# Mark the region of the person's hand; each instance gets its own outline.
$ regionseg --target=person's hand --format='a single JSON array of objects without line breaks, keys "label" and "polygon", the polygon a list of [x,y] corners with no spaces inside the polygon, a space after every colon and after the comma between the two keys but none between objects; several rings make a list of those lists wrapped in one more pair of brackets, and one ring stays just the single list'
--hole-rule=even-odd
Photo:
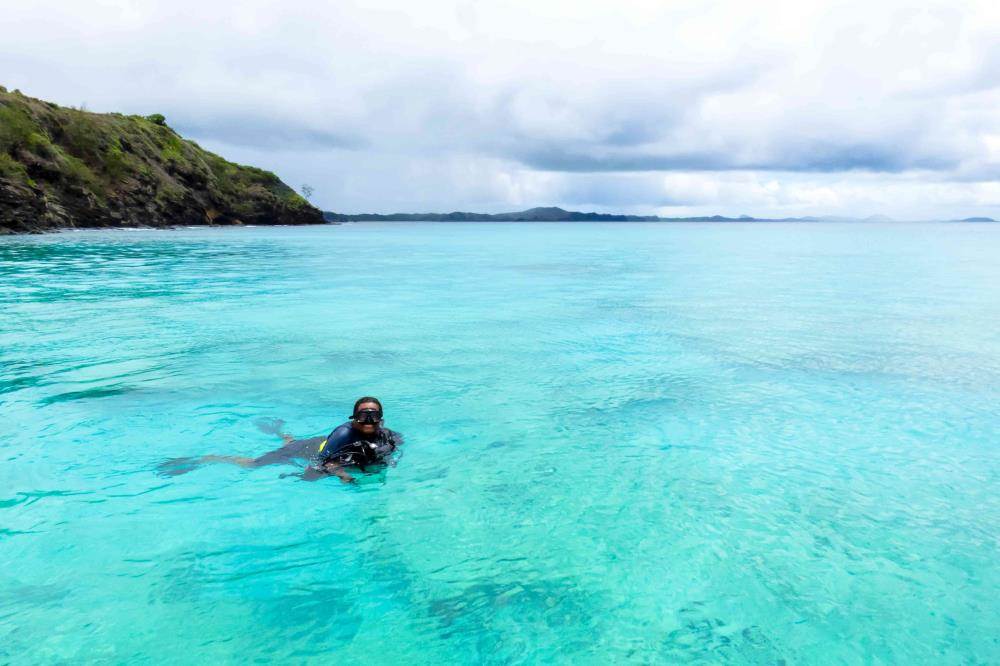
[{"label": "person's hand", "polygon": [[356,483],[356,479],[349,474],[344,468],[337,464],[329,461],[322,466],[323,471],[329,474],[337,476],[343,483]]}]

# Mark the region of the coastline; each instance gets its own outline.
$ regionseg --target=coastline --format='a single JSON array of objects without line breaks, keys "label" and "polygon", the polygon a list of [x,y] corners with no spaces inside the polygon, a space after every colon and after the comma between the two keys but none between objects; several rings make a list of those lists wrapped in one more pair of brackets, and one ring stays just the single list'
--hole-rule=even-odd
[{"label": "coastline", "polygon": [[652,221],[576,221],[542,220],[536,221],[516,220],[464,221],[425,220],[355,220],[304,225],[300,224],[177,224],[162,226],[141,225],[125,226],[114,226],[59,227],[26,231],[14,231],[0,227],[0,238],[50,236],[64,234],[102,232],[171,232],[189,230],[231,230],[267,228],[290,228],[301,229],[358,225],[363,226],[384,224],[401,226],[411,224],[432,226],[441,225],[464,225],[489,227],[511,225],[549,225],[589,227],[595,225],[631,225],[682,226],[733,226],[737,227],[754,226],[768,227],[782,225],[791,225],[805,227],[829,227],[854,226],[866,228],[920,226],[928,225],[974,227],[990,226],[996,222],[972,222],[948,220],[897,220],[874,222],[824,221],[804,222],[792,220],[769,220],[735,221],[726,223],[679,219]]}]

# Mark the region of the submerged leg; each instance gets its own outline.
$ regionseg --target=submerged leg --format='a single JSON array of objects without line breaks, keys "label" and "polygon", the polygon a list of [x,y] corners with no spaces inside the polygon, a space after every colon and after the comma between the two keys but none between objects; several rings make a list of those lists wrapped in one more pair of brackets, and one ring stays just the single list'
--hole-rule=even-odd
[{"label": "submerged leg", "polygon": [[285,441],[286,444],[294,441],[294,437],[287,433],[283,432],[285,423],[282,419],[274,418],[260,418],[255,421],[256,428],[267,434],[271,434],[276,435]]},{"label": "submerged leg", "polygon": [[234,456],[206,455],[200,457],[200,464],[221,463],[232,464],[246,468],[251,468],[259,466],[258,459],[248,457]]},{"label": "submerged leg", "polygon": [[192,471],[206,464],[219,463],[227,463],[247,468],[258,467],[257,459],[247,457],[231,456],[207,455],[203,456],[174,458],[164,461],[157,466],[158,473],[165,476],[178,476]]},{"label": "submerged leg", "polygon": [[307,460],[315,455],[323,437],[314,437],[301,440],[295,440],[289,435],[284,446],[255,458],[236,456],[208,455],[170,459],[158,465],[159,473],[166,476],[176,476],[190,472],[204,465],[218,463],[235,465],[245,468],[254,468],[278,464],[287,464],[299,460]]},{"label": "submerged leg", "polygon": [[293,435],[283,432],[285,422],[277,418],[262,418],[256,420],[255,424],[262,432],[280,437],[284,443],[281,448],[264,454],[256,458],[237,456],[205,455],[201,456],[176,458],[164,461],[157,466],[158,473],[165,476],[176,476],[190,472],[204,465],[218,463],[235,465],[245,468],[254,468],[268,465],[289,463],[296,459],[307,460],[316,453],[324,437],[312,437],[297,441]]}]

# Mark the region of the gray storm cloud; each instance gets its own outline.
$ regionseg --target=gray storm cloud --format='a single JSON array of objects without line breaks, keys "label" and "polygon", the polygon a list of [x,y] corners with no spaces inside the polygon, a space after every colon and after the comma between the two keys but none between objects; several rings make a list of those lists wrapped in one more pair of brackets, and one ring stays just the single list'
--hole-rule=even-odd
[{"label": "gray storm cloud", "polygon": [[907,218],[1000,213],[1000,118],[1000,14],[992,3],[694,2],[526,3],[275,2],[260,0],[225,5],[179,2],[5,3],[0,83],[57,102],[132,113],[163,112],[177,129],[229,157],[270,167],[291,183],[310,182],[317,190],[317,203],[334,210],[497,210],[543,204],[661,213],[846,214],[886,213]]}]

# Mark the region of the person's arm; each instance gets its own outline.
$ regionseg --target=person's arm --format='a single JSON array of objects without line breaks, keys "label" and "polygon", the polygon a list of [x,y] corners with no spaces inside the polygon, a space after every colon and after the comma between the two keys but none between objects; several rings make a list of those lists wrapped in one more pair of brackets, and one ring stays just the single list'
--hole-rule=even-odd
[{"label": "person's arm", "polygon": [[301,478],[307,481],[314,481],[329,476],[335,476],[345,483],[356,483],[355,478],[349,474],[345,468],[334,462],[328,462],[323,464],[311,465],[302,473]]},{"label": "person's arm", "polygon": [[307,467],[300,473],[290,473],[282,474],[280,478],[296,477],[306,481],[313,482],[331,476],[335,476],[345,483],[356,483],[356,479],[352,476],[341,466],[332,462],[322,464],[312,464]]}]

